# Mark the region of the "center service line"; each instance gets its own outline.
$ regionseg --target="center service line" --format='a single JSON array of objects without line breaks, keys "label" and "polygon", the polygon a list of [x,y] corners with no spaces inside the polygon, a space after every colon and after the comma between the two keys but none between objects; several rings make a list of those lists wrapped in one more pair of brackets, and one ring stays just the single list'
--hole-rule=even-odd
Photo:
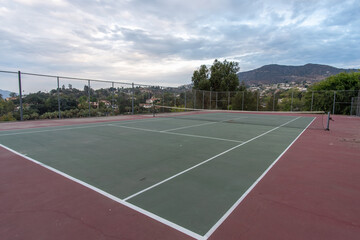
[{"label": "center service line", "polygon": [[160,185],[170,180],[187,172],[210,161],[233,150],[250,142],[267,134],[275,130],[292,122],[300,118],[301,117],[297,117],[297,118],[291,120],[283,124],[268,131],[248,140],[233,147],[208,159],[187,169],[172,176],[164,180],[153,185],[123,199],[125,201],[127,201],[132,198],[151,189]]}]

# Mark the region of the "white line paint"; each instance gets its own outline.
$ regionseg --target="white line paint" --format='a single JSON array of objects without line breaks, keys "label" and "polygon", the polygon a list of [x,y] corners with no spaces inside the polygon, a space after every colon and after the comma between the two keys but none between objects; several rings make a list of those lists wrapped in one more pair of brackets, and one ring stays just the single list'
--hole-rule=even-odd
[{"label": "white line paint", "polygon": [[[162,130],[161,132],[166,132],[178,130],[189,128],[200,126],[208,125],[213,124],[221,123],[234,120],[245,118],[248,118],[246,117],[239,117],[241,118],[236,118],[230,119],[214,122],[210,122],[199,124],[187,126],[175,128],[166,130]],[[198,120],[196,119],[188,119],[191,120]]]},{"label": "white line paint", "polygon": [[143,209],[125,201],[100,189],[93,186],[83,181],[73,177],[67,174],[49,166],[25,155],[18,152],[1,144],[0,143],[0,147],[1,147],[21,157],[26,159],[47,169],[60,175],[92,190],[100,194],[121,204],[130,208],[151,218],[166,225],[187,235],[196,239],[201,239],[202,236],[185,228],[156,215]]},{"label": "white line paint", "polygon": [[[104,123],[102,124],[95,124],[83,126],[72,127],[68,127],[51,129],[39,130],[24,132],[17,132],[0,134],[0,137],[3,136],[19,135],[26,134],[39,133],[48,132],[52,132],[68,130],[80,129],[107,126],[112,125],[108,123]],[[168,120],[169,118],[158,118],[154,119],[141,119],[130,120],[126,120],[126,122],[121,121],[117,121],[117,122],[121,122],[121,124],[132,124],[141,122],[141,120],[143,120],[142,122],[144,122]],[[60,126],[55,126],[58,127],[62,127]],[[8,130],[11,131],[13,130]]]},{"label": "white line paint", "polygon": [[182,136],[192,137],[197,138],[201,138],[213,140],[225,141],[239,143],[243,143],[243,141],[234,140],[230,139],[219,138],[213,137],[204,136],[200,135],[184,134],[183,133],[167,132],[161,131],[149,129],[140,128],[125,126],[122,125],[108,124],[108,126],[112,126],[122,128],[132,129],[135,130],[151,132],[164,134],[168,134]]},{"label": "white line paint", "polygon": [[301,117],[297,117],[281,125],[261,134],[246,141],[233,147],[214,156],[208,159],[180,172],[151,186],[136,193],[125,198],[124,197],[124,201],[127,201],[132,198],[147,191],[160,185],[191,170],[200,166],[208,162],[233,150],[250,142],[267,134],[275,130],[292,122],[300,118]]},{"label": "white line paint", "polygon": [[105,126],[109,125],[107,124],[100,124],[102,125],[97,125],[83,126],[75,127],[59,128],[53,129],[39,130],[26,132],[22,132],[10,133],[0,134],[0,137],[3,136],[17,135],[28,134],[36,133],[51,132],[59,131],[70,130],[78,129],[89,128]]},{"label": "white line paint", "polygon": [[203,239],[206,239],[210,237],[215,231],[227,218],[238,206],[251,191],[277,162],[287,151],[305,131],[312,123],[315,119],[315,117],[306,127],[292,142],[278,157],[263,173],[247,190],[232,206],[217,222],[209,231],[205,234]]}]

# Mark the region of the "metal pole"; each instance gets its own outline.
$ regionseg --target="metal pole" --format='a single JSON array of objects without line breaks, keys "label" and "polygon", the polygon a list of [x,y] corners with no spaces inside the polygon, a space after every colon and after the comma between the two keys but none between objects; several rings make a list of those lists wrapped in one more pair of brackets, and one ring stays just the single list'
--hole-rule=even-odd
[{"label": "metal pole", "polygon": [[210,88],[210,101],[209,99],[210,103],[210,111],[211,109],[211,104],[212,96],[212,92]]},{"label": "metal pole", "polygon": [[351,107],[350,112],[350,116],[352,116],[353,108],[353,104],[355,101],[354,100],[354,96],[351,100]]},{"label": "metal pole", "polygon": [[203,93],[203,98],[202,105],[202,109],[204,109],[204,90],[202,91]]},{"label": "metal pole", "polygon": [[61,115],[60,102],[60,95],[59,90],[60,92],[59,81],[59,77],[57,77],[57,92],[58,106],[58,115],[59,119],[61,119]]},{"label": "metal pole", "polygon": [[229,111],[230,99],[230,92],[228,90],[228,104],[227,108]]},{"label": "metal pole", "polygon": [[184,98],[184,105],[186,109],[187,107],[187,101],[186,97],[187,99],[186,93],[186,89],[185,91],[184,96],[185,100]]},{"label": "metal pole", "polygon": [[18,75],[19,89],[19,93],[20,109],[20,120],[23,121],[23,111],[22,96],[22,90],[21,77],[21,73],[22,72],[18,71]]},{"label": "metal pole", "polygon": [[196,97],[197,93],[196,95],[197,91],[198,90],[194,90],[194,109],[196,109]]},{"label": "metal pole", "polygon": [[90,96],[90,80],[88,80],[88,102],[89,114],[89,118],[91,115],[91,111]]},{"label": "metal pole", "polygon": [[242,94],[242,110],[244,110],[244,97],[245,91],[243,91]]},{"label": "metal pole", "polygon": [[[162,89],[162,106],[164,106],[165,106],[164,103],[164,88],[160,88]],[[163,113],[165,109],[164,107],[163,107],[162,107]]]},{"label": "metal pole", "polygon": [[255,111],[258,111],[259,107],[259,91],[257,91],[257,110]]},{"label": "metal pole", "polygon": [[216,92],[216,109],[218,109],[218,92]]},{"label": "metal pole", "polygon": [[114,116],[114,90],[115,92],[114,88],[115,90],[114,86],[114,82],[112,82],[112,106],[111,104],[112,109],[112,113]]},{"label": "metal pole", "polygon": [[293,110],[293,96],[294,92],[292,91],[291,105],[291,113]]},{"label": "metal pole", "polygon": [[332,110],[333,113],[331,114],[335,114],[335,107],[336,95],[336,91],[334,91],[334,95],[333,104],[333,112]]},{"label": "metal pole", "polygon": [[311,110],[312,112],[313,106],[314,92],[312,90],[312,94],[311,105]]},{"label": "metal pole", "polygon": [[328,113],[327,122],[327,126],[326,130],[330,131],[329,130],[330,116],[330,110]]},{"label": "metal pole", "polygon": [[134,115],[134,83],[132,83],[132,115]]},{"label": "metal pole", "polygon": [[276,94],[274,90],[273,101],[273,111],[275,111],[275,100]]}]

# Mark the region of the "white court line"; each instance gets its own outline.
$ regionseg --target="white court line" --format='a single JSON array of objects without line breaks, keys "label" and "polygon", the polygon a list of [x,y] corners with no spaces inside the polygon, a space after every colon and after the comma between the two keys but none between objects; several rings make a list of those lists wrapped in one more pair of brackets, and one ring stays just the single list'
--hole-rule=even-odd
[{"label": "white court line", "polygon": [[[166,130],[162,130],[161,132],[167,132],[177,130],[189,128],[200,126],[213,124],[222,123],[227,121],[238,120],[236,119],[248,118],[246,117],[239,117],[241,118],[236,118],[224,120],[215,122],[211,122],[199,124],[187,126],[175,128]],[[196,119],[188,119],[191,120],[198,120]],[[206,121],[205,119],[204,121]]]},{"label": "white court line", "polygon": [[283,124],[259,135],[248,140],[233,147],[214,156],[208,159],[180,172],[149,187],[138,192],[123,199],[125,201],[127,201],[132,198],[138,195],[158,186],[172,179],[189,171],[206,163],[214,159],[231,151],[250,142],[267,134],[275,130],[292,122],[300,118],[301,117],[297,117]]},{"label": "white court line", "polygon": [[17,155],[37,164],[68,179],[69,179],[98,193],[123,205],[130,208],[151,218],[166,225],[187,235],[196,239],[201,239],[202,236],[190,230],[178,225],[159,216],[154,214],[134,205],[123,200],[100,189],[89,184],[83,181],[73,177],[67,174],[47,165],[22,154],[12,149],[0,144],[0,146],[9,151]]},{"label": "white court line", "polygon": [[241,141],[229,139],[219,138],[206,136],[198,135],[187,134],[171,132],[167,132],[155,130],[149,129],[140,128],[125,126],[122,125],[108,124],[108,126],[112,126],[122,128],[132,129],[135,130],[151,132],[164,134],[168,134],[182,136],[192,137],[197,138],[201,138],[213,140],[226,141],[231,142],[242,143],[245,141]]},{"label": "white court line", "polygon": [[[56,129],[34,130],[36,131],[22,132],[8,133],[0,134],[0,137],[3,136],[20,135],[25,134],[40,133],[47,132],[51,132],[67,130],[80,129],[87,128],[100,127],[105,126],[109,126],[109,123],[103,123],[105,124],[95,125],[97,124],[91,125],[74,127],[60,128],[55,128],[56,127],[62,127],[60,126],[55,126],[53,127]],[[127,122],[117,121],[115,122],[123,122],[120,124],[130,124],[137,123],[141,120],[143,120],[145,119],[137,119],[133,120],[123,120]],[[163,120],[169,120],[167,119],[163,119],[157,118],[156,120],[160,121]],[[144,121],[148,122],[149,121],[155,121],[155,119],[150,120],[152,119],[147,120],[147,119]],[[9,131],[14,131],[12,130],[6,130]]]},{"label": "white court line", "polygon": [[109,124],[103,124],[99,125],[83,126],[77,127],[59,128],[55,129],[37,130],[36,131],[22,132],[10,133],[0,134],[0,137],[3,136],[17,135],[26,134],[36,133],[49,132],[59,131],[68,130],[79,129],[86,128],[99,127],[103,126],[107,126]]},{"label": "white court line", "polygon": [[213,233],[226,219],[238,206],[243,200],[258,183],[268,172],[277,162],[285,153],[296,141],[303,133],[312,123],[315,119],[315,117],[306,127],[292,142],[278,157],[263,173],[247,190],[232,206],[216,223],[209,231],[205,234],[203,239],[206,239],[210,237]]}]

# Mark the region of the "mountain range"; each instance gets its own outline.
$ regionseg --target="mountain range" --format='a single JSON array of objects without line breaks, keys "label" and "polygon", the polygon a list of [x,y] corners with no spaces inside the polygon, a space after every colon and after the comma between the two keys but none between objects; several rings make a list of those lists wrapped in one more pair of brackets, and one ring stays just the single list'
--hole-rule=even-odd
[{"label": "mountain range", "polygon": [[332,66],[316,64],[308,64],[301,66],[288,66],[282,65],[272,64],[270,65],[266,65],[254,70],[243,72],[238,73],[239,81],[244,81],[246,85],[271,84],[291,82],[299,82],[308,81],[312,83],[315,82],[320,81],[330,76],[343,72],[358,71],[355,69],[344,69],[332,67]]},{"label": "mountain range", "polygon": [[0,89],[0,93],[3,99],[4,99],[9,97],[11,92],[9,91]]}]

